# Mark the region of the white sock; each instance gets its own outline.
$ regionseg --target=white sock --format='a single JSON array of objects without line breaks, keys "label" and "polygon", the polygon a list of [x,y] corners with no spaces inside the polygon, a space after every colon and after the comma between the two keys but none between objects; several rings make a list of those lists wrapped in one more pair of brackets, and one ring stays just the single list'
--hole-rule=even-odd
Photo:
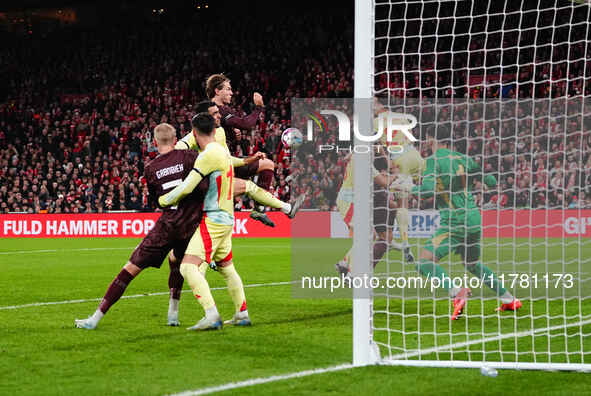
[{"label": "white sock", "polygon": [[103,314],[101,310],[100,312],[100,309],[97,309],[93,315],[89,318],[95,323],[98,323],[104,316],[104,312]]},{"label": "white sock", "polygon": [[248,317],[248,310],[244,310],[244,311],[237,312],[236,315],[238,315],[240,317]]},{"label": "white sock", "polygon": [[205,313],[206,318],[211,319],[217,319],[217,318],[219,315],[218,311],[216,306],[214,304],[214,306],[206,310]]},{"label": "white sock", "polygon": [[168,312],[171,313],[178,313],[179,306],[180,300],[170,298],[169,303],[169,308]]},{"label": "white sock", "polygon": [[514,298],[510,292],[508,291],[506,291],[501,297],[500,295],[500,299],[502,303],[507,304],[511,303],[514,299]]},{"label": "white sock", "polygon": [[290,203],[287,203],[283,202],[282,205],[283,203],[281,210],[283,213],[287,214],[291,211],[292,207]]}]

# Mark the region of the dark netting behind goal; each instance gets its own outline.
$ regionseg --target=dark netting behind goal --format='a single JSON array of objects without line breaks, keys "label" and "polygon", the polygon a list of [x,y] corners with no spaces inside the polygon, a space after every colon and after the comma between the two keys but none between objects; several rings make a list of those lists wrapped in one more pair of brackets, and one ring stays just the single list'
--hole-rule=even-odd
[{"label": "dark netting behind goal", "polygon": [[[591,276],[591,123],[590,6],[584,1],[396,1],[375,1],[374,74],[374,94],[390,112],[415,115],[417,122],[411,133],[420,140],[404,150],[415,150],[424,158],[429,174],[421,175],[399,158],[408,151],[387,155],[388,166],[378,171],[404,175],[422,192],[385,188],[383,198],[373,200],[372,212],[382,207],[387,214],[373,228],[387,231],[374,234],[374,254],[382,254],[375,244],[383,244],[387,250],[375,268],[375,275],[390,280],[390,287],[374,289],[372,321],[373,338],[384,361],[393,364],[473,366],[488,362],[499,367],[589,369],[591,346]],[[408,210],[408,241],[415,262],[405,256],[399,226],[406,206]],[[467,286],[472,293],[457,320],[452,320],[455,299],[461,299]],[[412,284],[410,279],[446,279],[451,279],[448,285]],[[424,249],[439,259],[419,258]],[[393,230],[393,241],[388,241],[388,231]],[[523,304],[516,310],[515,298]]]}]

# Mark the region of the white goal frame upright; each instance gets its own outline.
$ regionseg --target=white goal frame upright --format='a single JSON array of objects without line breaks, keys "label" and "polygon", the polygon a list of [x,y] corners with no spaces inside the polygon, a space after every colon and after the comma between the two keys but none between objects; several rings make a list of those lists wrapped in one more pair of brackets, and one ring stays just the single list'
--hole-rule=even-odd
[{"label": "white goal frame upright", "polygon": [[[373,0],[355,0],[354,73],[355,77],[354,86],[355,112],[360,116],[360,131],[371,130],[363,127],[372,125],[370,114],[371,108],[362,104],[370,105],[370,100],[373,96],[374,48],[373,40],[374,36],[374,7]],[[371,273],[371,240],[372,233],[370,219],[371,185],[369,181],[371,173],[371,157],[366,154],[353,153],[354,196],[355,208],[353,216],[354,229],[352,258],[353,262],[352,271],[355,276],[360,276]],[[379,357],[371,351],[378,351],[372,344],[372,337],[371,324],[372,319],[371,298],[371,291],[354,288],[353,293],[353,365],[360,366],[377,363]],[[361,143],[355,136],[355,145]]]}]

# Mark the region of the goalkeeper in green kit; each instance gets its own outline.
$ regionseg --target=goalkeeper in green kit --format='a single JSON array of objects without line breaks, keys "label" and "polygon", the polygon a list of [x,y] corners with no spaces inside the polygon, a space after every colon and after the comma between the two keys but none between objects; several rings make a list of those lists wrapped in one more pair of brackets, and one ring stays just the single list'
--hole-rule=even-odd
[{"label": "goalkeeper in green kit", "polygon": [[[426,168],[422,176],[422,183],[416,187],[407,182],[394,183],[391,188],[410,192],[422,198],[434,197],[436,206],[440,213],[440,226],[435,233],[425,244],[421,251],[417,268],[422,275],[431,278],[439,278],[441,287],[445,288],[453,299],[454,310],[451,320],[456,320],[462,313],[471,292],[470,288],[459,288],[451,286],[451,280],[445,270],[437,263],[443,258],[453,252],[461,255],[468,270],[499,295],[502,305],[496,310],[505,311],[515,311],[523,305],[506,290],[493,272],[480,262],[482,230],[482,222],[480,210],[476,205],[471,190],[472,182],[476,179],[482,179],[482,171],[480,165],[465,155],[450,150],[450,129],[446,126],[438,126],[432,136],[428,136],[426,143],[431,148],[433,155],[427,159]],[[482,181],[490,188],[496,186],[497,182],[493,175],[485,175]]]}]

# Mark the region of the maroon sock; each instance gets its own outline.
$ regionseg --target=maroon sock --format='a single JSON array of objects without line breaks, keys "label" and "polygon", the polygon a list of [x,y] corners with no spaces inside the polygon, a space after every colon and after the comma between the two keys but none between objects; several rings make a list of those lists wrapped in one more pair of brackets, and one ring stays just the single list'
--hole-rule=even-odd
[{"label": "maroon sock", "polygon": [[257,185],[267,191],[270,189],[274,177],[274,173],[272,170],[266,169],[267,170],[263,170],[258,173],[258,178]]},{"label": "maroon sock", "polygon": [[168,284],[170,291],[170,295],[172,299],[180,300],[181,292],[183,287],[184,279],[180,272],[180,261],[171,261],[169,257],[170,274],[169,275]]},{"label": "maroon sock", "polygon": [[104,315],[114,303],[115,304],[123,294],[128,285],[134,278],[127,270],[123,269],[116,277],[109,286],[105,295],[99,306],[99,308]]},{"label": "maroon sock", "polygon": [[385,241],[379,240],[374,243],[373,250],[373,267],[375,268],[377,264],[381,259],[384,255],[387,250],[387,244]]}]

